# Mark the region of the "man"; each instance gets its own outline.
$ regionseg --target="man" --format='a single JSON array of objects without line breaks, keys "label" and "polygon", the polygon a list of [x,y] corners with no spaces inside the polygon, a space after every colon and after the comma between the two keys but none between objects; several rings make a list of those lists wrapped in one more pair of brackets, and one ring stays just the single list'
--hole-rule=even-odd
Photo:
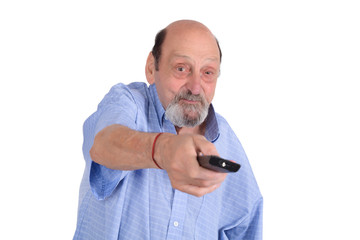
[{"label": "man", "polygon": [[[220,72],[221,51],[217,41],[209,29],[199,22],[183,20],[173,23],[158,33],[153,50],[149,55],[146,64],[146,77],[150,87],[144,83],[120,84],[113,87],[98,106],[98,110],[85,121],[84,128],[84,141],[83,150],[86,163],[86,168],[80,190],[78,221],[74,239],[207,239],[262,239],[262,198],[243,148],[228,124],[222,117],[215,112],[211,103],[214,96],[216,83]],[[229,174],[208,170],[199,166],[196,156],[201,155],[217,155],[242,164],[239,172]]]}]

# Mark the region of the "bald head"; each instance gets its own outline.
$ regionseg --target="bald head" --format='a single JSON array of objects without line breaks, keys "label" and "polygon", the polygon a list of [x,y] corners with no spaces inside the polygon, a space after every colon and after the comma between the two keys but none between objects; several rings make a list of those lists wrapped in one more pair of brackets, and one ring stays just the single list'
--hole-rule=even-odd
[{"label": "bald head", "polygon": [[200,31],[207,32],[212,35],[211,31],[203,24],[199,22],[191,20],[178,20],[180,21],[176,21],[168,25],[166,28],[168,31],[181,32],[185,31],[186,30]]},{"label": "bald head", "polygon": [[191,20],[180,20],[174,22],[170,24],[165,28],[158,32],[155,39],[155,43],[153,47],[152,51],[155,61],[155,69],[159,71],[159,64],[162,53],[162,49],[165,41],[168,42],[181,37],[185,38],[182,40],[186,41],[192,38],[198,38],[199,35],[204,36],[204,41],[212,41],[216,45],[218,49],[218,54],[221,63],[222,54],[220,46],[218,41],[208,28],[203,24],[199,22]]}]

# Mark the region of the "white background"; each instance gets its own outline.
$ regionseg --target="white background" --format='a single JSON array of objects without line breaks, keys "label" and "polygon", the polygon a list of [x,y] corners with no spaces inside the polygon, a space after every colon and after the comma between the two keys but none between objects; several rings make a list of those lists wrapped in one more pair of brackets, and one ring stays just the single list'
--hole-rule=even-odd
[{"label": "white background", "polygon": [[146,57],[152,46],[156,32],[176,19],[195,19],[207,25],[219,39],[223,52],[222,72],[214,102],[217,111],[227,118],[243,144],[264,197],[264,239],[274,240],[319,239],[360,239],[360,178],[359,174],[360,144],[359,82],[360,78],[360,10],[358,1],[322,1],[318,0],[288,1],[138,1],[5,1],[0,2],[0,122],[1,183],[0,214],[1,224],[0,239],[71,239],[75,229],[79,186],[84,166],[82,155],[82,124],[113,84],[121,82],[145,81],[144,68]]}]

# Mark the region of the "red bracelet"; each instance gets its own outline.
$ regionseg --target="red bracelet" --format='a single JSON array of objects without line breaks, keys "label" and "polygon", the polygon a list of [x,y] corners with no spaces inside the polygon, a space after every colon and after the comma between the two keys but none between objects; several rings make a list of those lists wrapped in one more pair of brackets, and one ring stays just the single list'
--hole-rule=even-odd
[{"label": "red bracelet", "polygon": [[154,140],[152,148],[152,159],[156,166],[160,169],[162,169],[158,164],[154,158],[155,150],[154,152],[155,148],[155,145],[158,138],[162,133],[158,133]]}]

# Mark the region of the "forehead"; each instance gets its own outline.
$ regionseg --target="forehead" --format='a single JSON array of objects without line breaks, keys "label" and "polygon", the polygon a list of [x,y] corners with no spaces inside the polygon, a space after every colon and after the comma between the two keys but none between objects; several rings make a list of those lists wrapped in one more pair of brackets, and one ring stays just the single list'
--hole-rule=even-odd
[{"label": "forehead", "polygon": [[162,53],[164,56],[164,58],[184,57],[196,60],[198,59],[218,61],[220,62],[220,55],[217,43],[215,38],[209,30],[203,28],[189,27],[183,27],[176,29],[168,29],[162,48]]}]

